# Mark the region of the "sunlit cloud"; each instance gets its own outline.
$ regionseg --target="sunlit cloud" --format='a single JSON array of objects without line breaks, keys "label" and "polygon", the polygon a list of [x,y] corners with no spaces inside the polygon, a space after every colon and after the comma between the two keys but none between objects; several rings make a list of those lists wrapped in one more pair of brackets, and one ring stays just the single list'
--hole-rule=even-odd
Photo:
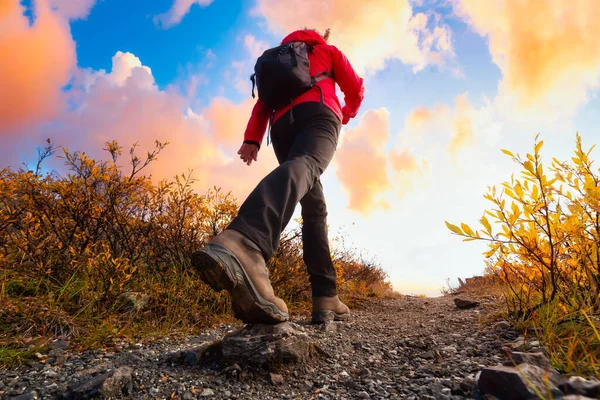
[{"label": "sunlit cloud", "polygon": [[0,3],[0,51],[3,55],[0,59],[0,129],[1,136],[13,136],[23,129],[57,116],[65,108],[64,96],[61,90],[68,82],[76,66],[75,44],[71,37],[69,25],[65,19],[51,9],[46,0],[35,0],[34,5],[34,16],[32,25],[24,14],[25,9],[20,5],[18,0],[5,0]]},{"label": "sunlit cloud", "polygon": [[205,7],[211,4],[215,0],[174,0],[173,4],[170,9],[166,12],[161,14],[154,17],[154,23],[160,26],[165,29],[170,28],[180,23],[184,17],[188,14],[192,6],[196,4],[202,7]]},{"label": "sunlit cloud", "polygon": [[294,30],[309,27],[324,32],[326,28],[331,28],[331,42],[345,52],[359,73],[373,72],[383,68],[387,60],[396,59],[413,66],[413,71],[418,71],[429,65],[443,66],[456,69],[453,61],[455,56],[452,44],[450,28],[433,15],[414,13],[408,0],[382,0],[375,3],[356,0],[292,0],[283,2],[276,0],[258,0],[256,14],[264,16],[270,29],[280,36]]},{"label": "sunlit cloud", "polygon": [[388,160],[383,149],[389,138],[389,113],[387,109],[381,108],[376,110],[368,110],[361,117],[357,127],[343,133],[342,142],[335,156],[337,166],[336,173],[338,178],[347,192],[349,197],[348,208],[366,215],[378,208],[389,208],[389,204],[384,201],[380,196],[393,187],[388,172]]},{"label": "sunlit cloud", "polygon": [[487,38],[493,62],[500,67],[503,77],[499,85],[498,106],[513,118],[537,119],[543,121],[571,115],[582,105],[589,101],[591,95],[600,87],[600,3],[596,0],[577,0],[569,3],[559,0],[500,1],[453,0],[455,12],[467,21],[477,33]]}]

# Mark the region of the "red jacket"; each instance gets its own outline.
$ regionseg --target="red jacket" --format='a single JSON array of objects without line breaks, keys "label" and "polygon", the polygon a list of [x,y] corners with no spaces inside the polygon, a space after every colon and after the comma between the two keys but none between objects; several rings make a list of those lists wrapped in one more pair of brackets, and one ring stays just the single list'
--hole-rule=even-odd
[{"label": "red jacket", "polygon": [[[364,97],[363,79],[358,76],[343,53],[334,46],[328,45],[321,35],[313,31],[307,30],[300,30],[292,33],[283,39],[282,44],[297,41],[301,41],[314,46],[314,50],[309,54],[310,72],[312,76],[322,72],[333,72],[335,79],[323,79],[316,84],[321,87],[323,94],[323,102],[339,117],[343,124],[348,123],[349,119],[356,116]],[[269,110],[259,98],[255,104],[244,135],[244,141],[249,141],[261,143],[269,122]],[[294,105],[305,102],[320,102],[320,90],[315,87],[299,96],[293,101]],[[288,105],[274,111],[274,122],[288,111],[292,106]],[[344,97],[345,106],[342,107],[336,93],[335,82],[339,85]]]}]

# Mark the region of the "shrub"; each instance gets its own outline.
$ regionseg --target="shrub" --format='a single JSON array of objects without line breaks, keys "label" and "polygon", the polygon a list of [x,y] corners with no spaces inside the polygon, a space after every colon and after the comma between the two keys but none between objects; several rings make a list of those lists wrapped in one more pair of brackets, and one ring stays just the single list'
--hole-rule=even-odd
[{"label": "shrub", "polygon": [[[466,224],[454,225],[446,222],[449,229],[467,240],[484,240],[490,243],[486,252],[487,272],[501,278],[507,289],[506,298],[509,314],[525,326],[529,326],[549,345],[555,365],[567,372],[599,372],[600,348],[600,318],[600,270],[598,260],[600,244],[600,175],[594,170],[590,157],[591,149],[583,150],[581,139],[577,134],[575,154],[570,163],[553,159],[549,168],[544,166],[540,153],[543,143],[536,138],[533,152],[523,158],[506,150],[501,150],[522,168],[520,177],[511,177],[510,181],[502,183],[500,191],[494,185],[484,197],[494,205],[492,209],[485,212],[480,221],[482,228],[475,231]],[[492,223],[499,227],[493,230]]]},{"label": "shrub", "polygon": [[[16,343],[14,338],[65,336],[77,338],[85,345],[107,344],[113,338],[118,338],[196,329],[223,319],[230,319],[228,296],[224,293],[217,294],[199,280],[191,269],[190,255],[226,227],[237,214],[238,206],[232,195],[215,188],[201,195],[195,192],[190,174],[176,176],[174,180],[155,183],[142,173],[146,166],[155,161],[166,144],[157,142],[155,147],[143,160],[137,156],[135,146],[130,149],[127,168],[119,167],[123,149],[115,142],[106,143],[109,161],[94,160],[82,153],[61,149],[66,173],[41,172],[44,160],[53,156],[56,150],[50,141],[39,152],[39,160],[34,170],[0,170],[0,306],[0,349],[3,342]],[[309,285],[303,262],[300,235],[297,229],[283,233],[281,244],[269,266],[275,288],[297,311],[305,306]],[[377,264],[362,264],[347,253],[336,258],[342,288],[366,292],[378,286],[386,287],[386,275]]]}]

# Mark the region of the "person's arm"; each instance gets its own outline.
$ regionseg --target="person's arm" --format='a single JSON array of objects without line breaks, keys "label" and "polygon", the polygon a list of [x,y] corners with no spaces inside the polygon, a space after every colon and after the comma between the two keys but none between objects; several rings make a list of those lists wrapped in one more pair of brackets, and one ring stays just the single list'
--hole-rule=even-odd
[{"label": "person's arm", "polygon": [[343,119],[343,124],[347,124],[350,118],[354,118],[357,114],[364,98],[364,92],[363,79],[359,77],[344,54],[334,46],[331,46],[333,50],[333,70],[335,80],[344,94],[344,100],[345,104],[342,109]]},{"label": "person's arm", "polygon": [[265,104],[259,99],[258,99],[253,109],[244,134],[244,143],[256,145],[259,150],[269,121],[269,110]]}]

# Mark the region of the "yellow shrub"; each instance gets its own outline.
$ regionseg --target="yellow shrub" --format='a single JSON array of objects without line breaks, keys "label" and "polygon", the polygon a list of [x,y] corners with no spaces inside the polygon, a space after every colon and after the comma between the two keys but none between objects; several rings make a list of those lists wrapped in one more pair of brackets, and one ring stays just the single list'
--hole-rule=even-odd
[{"label": "yellow shrub", "polygon": [[[502,279],[509,291],[506,297],[510,311],[513,316],[536,322],[538,329],[543,319],[546,329],[576,319],[589,328],[583,333],[579,332],[592,342],[584,350],[587,364],[596,368],[600,352],[600,344],[593,331],[598,325],[598,315],[600,311],[600,271],[598,261],[598,251],[600,247],[600,175],[593,168],[589,156],[592,149],[584,151],[580,138],[577,134],[575,154],[570,163],[553,159],[549,167],[544,166],[540,152],[544,142],[536,139],[533,152],[523,158],[506,150],[501,150],[523,168],[519,177],[512,176],[510,181],[502,183],[501,188],[491,187],[485,196],[494,206],[481,217],[481,230],[474,230],[466,224],[455,225],[445,222],[452,232],[469,240],[484,240],[489,242],[489,250],[485,252],[488,272]],[[582,313],[588,313],[592,318],[584,319]]]}]

